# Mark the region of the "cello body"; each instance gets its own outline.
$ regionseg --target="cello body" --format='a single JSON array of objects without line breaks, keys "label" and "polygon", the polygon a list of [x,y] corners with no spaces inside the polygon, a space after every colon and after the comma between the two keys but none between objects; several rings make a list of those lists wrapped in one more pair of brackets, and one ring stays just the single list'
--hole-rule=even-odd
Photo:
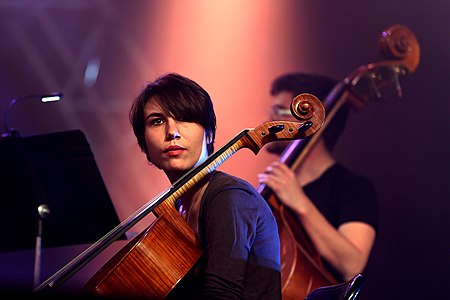
[{"label": "cello body", "polygon": [[101,297],[128,297],[132,295],[137,298],[164,299],[176,285],[180,279],[191,270],[202,255],[202,251],[194,232],[189,226],[184,226],[184,220],[174,208],[174,201],[166,201],[154,209],[158,217],[146,230],[137,236],[131,241],[93,276],[85,286],[86,291]]},{"label": "cello body", "polygon": [[[401,25],[394,25],[383,31],[379,40],[380,51],[388,60],[359,67],[334,88],[323,102],[327,117],[324,124],[318,132],[306,139],[293,141],[283,153],[280,158],[280,162],[284,163],[294,171],[298,170],[333,117],[339,109],[346,102],[356,110],[360,109],[364,103],[371,99],[381,100],[382,96],[379,89],[387,84],[393,84],[397,90],[398,96],[402,96],[399,81],[400,77],[413,73],[419,64],[420,56],[419,45],[415,36],[409,29]],[[272,210],[277,221],[280,238],[282,293],[283,300],[304,299],[310,292],[318,287],[332,285],[338,283],[337,279],[324,267],[320,256],[297,217],[286,207],[282,205],[267,185],[261,184],[257,189],[267,201]]]}]

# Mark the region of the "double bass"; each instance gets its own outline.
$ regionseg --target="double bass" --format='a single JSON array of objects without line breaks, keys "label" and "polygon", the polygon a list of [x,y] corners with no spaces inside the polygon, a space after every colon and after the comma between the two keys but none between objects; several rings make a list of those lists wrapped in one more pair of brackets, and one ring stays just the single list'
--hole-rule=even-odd
[{"label": "double bass", "polygon": [[323,125],[325,118],[325,111],[321,101],[311,94],[301,94],[291,103],[291,108],[299,122],[278,121],[268,122],[253,129],[245,129],[224,146],[210,156],[201,164],[186,173],[170,187],[159,196],[151,200],[133,214],[36,288],[35,293],[52,292],[66,281],[138,222],[151,212],[155,214],[156,218],[150,226],[132,240],[106,263],[89,281],[86,285],[84,291],[97,296],[106,297],[114,297],[160,299],[170,297],[170,292],[193,270],[203,253],[198,238],[193,230],[182,217],[175,208],[175,201],[188,190],[213,171],[234,153],[243,148],[249,148],[255,155],[267,143],[275,141],[301,139],[313,134]]},{"label": "double bass", "polygon": [[[379,43],[381,53],[387,60],[369,64],[358,68],[341,82],[336,85],[323,102],[327,117],[324,124],[318,132],[305,139],[293,141],[284,151],[280,157],[280,161],[286,164],[294,171],[300,168],[313,147],[333,117],[342,105],[349,103],[355,110],[359,110],[369,99],[382,100],[382,95],[380,91],[384,86],[392,84],[394,85],[399,97],[403,96],[399,81],[402,77],[414,73],[418,66],[420,57],[420,50],[418,42],[415,36],[407,27],[400,25],[394,25],[384,30],[380,36]],[[305,230],[293,213],[286,207],[282,205],[270,189],[264,184],[260,184],[257,189],[271,207],[277,221],[281,245],[281,262],[282,294],[283,300],[298,299],[304,299],[310,292],[318,287],[332,285],[338,283],[337,279],[325,268],[318,253]]]}]

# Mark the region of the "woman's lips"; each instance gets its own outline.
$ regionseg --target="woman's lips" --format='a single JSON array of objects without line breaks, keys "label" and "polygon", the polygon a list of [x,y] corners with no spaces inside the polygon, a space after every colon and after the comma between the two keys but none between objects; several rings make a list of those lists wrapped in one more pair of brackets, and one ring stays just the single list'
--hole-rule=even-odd
[{"label": "woman's lips", "polygon": [[171,146],[164,150],[164,153],[168,156],[177,156],[181,154],[182,152],[186,150],[185,148],[178,146]]}]

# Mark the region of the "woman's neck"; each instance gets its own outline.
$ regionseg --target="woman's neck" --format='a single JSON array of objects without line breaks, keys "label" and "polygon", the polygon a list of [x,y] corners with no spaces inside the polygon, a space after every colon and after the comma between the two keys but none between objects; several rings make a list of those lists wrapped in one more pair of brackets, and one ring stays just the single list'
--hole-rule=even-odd
[{"label": "woman's neck", "polygon": [[202,198],[205,191],[209,183],[212,173],[207,175],[191,188],[187,191],[180,197],[180,201],[179,212],[190,226],[198,235],[198,217]]}]

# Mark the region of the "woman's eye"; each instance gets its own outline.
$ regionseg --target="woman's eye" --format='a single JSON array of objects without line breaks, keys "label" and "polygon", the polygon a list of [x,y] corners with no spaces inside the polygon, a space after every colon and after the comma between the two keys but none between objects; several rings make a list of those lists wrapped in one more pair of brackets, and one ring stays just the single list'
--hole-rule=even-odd
[{"label": "woman's eye", "polygon": [[161,118],[157,118],[150,120],[150,124],[153,125],[159,125],[163,123],[165,121]]}]

